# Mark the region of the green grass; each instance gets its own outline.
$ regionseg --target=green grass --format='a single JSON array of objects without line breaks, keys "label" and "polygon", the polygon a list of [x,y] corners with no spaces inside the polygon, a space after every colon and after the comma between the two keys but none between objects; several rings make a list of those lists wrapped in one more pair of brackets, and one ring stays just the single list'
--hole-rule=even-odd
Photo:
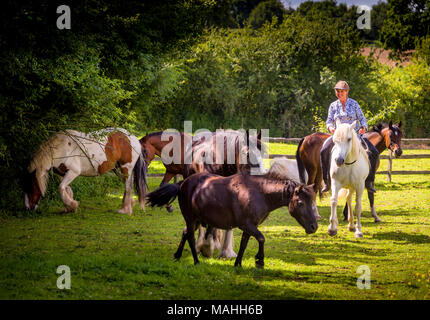
[{"label": "green grass", "polygon": [[[328,237],[327,230],[330,210],[328,197],[317,201],[322,218],[317,233],[308,236],[284,208],[274,211],[260,228],[265,237],[265,270],[256,269],[253,261],[258,248],[256,240],[251,238],[244,256],[243,268],[233,268],[234,261],[200,257],[201,263],[195,267],[187,244],[180,262],[173,261],[173,254],[177,248],[184,225],[176,200],[176,209],[172,214],[163,209],[147,209],[145,213],[136,207],[132,217],[115,213],[121,204],[122,188],[109,185],[105,195],[86,195],[84,191],[77,195],[80,205],[78,213],[63,215],[59,214],[62,207],[58,201],[42,201],[40,213],[12,213],[0,217],[0,299],[430,299],[430,177],[422,175],[394,175],[390,184],[384,175],[377,175],[375,201],[377,211],[383,221],[375,225],[370,215],[367,195],[363,200],[362,239],[356,239],[342,220],[341,211],[338,207],[339,231],[336,237]],[[62,264],[71,268],[71,290],[59,290],[56,285],[58,275],[56,270]],[[368,265],[371,271],[371,290],[361,290],[356,287],[359,265]],[[407,170],[428,170],[430,159],[421,162],[397,159],[393,163],[393,170],[397,170],[402,161],[407,161]],[[273,153],[294,154],[295,148],[288,145],[275,144]],[[150,189],[154,191],[161,178],[149,178]],[[241,230],[235,230],[235,251],[238,251]],[[423,153],[421,149],[413,153]],[[383,163],[380,170],[385,170]]]}]

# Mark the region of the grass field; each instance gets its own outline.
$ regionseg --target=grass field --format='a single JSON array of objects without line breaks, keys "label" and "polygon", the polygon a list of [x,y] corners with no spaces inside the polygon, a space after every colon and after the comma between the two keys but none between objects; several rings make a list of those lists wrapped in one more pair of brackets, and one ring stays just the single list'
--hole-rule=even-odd
[{"label": "grass field", "polygon": [[[363,239],[356,239],[341,218],[342,205],[338,210],[340,222],[338,236],[328,237],[327,230],[330,210],[328,197],[317,201],[322,218],[319,222],[319,229],[315,234],[307,235],[284,207],[274,211],[260,228],[265,237],[265,270],[255,268],[254,259],[258,247],[256,239],[251,239],[244,256],[243,268],[233,268],[234,261],[202,257],[199,265],[195,266],[187,243],[182,259],[178,262],[173,261],[173,255],[179,243],[184,223],[176,202],[173,214],[161,209],[147,208],[146,212],[140,211],[136,205],[133,216],[120,215],[115,212],[121,206],[122,187],[107,188],[104,195],[88,195],[76,192],[80,205],[77,213],[64,215],[59,214],[62,207],[58,201],[42,200],[40,213],[9,213],[0,216],[0,299],[394,299],[430,299],[430,175],[394,175],[390,184],[384,175],[377,175],[375,200],[376,208],[383,222],[375,224],[370,215],[367,196],[363,198]],[[400,159],[393,162],[393,170],[430,170],[430,158],[417,161]],[[57,289],[57,268],[61,265],[68,265],[71,271],[71,290]],[[357,289],[357,267],[364,265],[370,268],[371,289]],[[294,154],[296,145],[271,144],[269,153]],[[149,178],[149,186],[153,191],[159,183],[161,178]],[[162,172],[162,164],[153,162],[150,172]],[[241,230],[235,230],[235,251],[238,251]],[[405,154],[428,153],[428,150],[405,150]],[[380,170],[386,170],[386,161],[382,161]]]}]

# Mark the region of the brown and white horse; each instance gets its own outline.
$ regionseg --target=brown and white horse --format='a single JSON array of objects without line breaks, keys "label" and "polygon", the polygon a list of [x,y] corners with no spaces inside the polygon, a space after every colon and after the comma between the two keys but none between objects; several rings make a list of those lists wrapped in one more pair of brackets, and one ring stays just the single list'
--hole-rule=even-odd
[{"label": "brown and white horse", "polygon": [[99,176],[117,167],[118,173],[125,182],[125,191],[122,203],[122,208],[117,212],[131,215],[135,202],[132,196],[133,180],[136,179],[135,184],[139,199],[143,201],[146,193],[146,174],[147,170],[139,141],[134,135],[129,134],[126,130],[110,128],[87,134],[72,130],[66,130],[57,133],[43,143],[35,154],[28,168],[28,175],[24,182],[25,200],[26,209],[37,209],[41,197],[45,196],[49,175],[51,169],[60,176],[61,182],[59,186],[59,192],[65,207],[64,212],[74,212],[78,207],[79,203],[73,199],[73,192],[69,185],[77,176],[85,176],[90,177]]}]

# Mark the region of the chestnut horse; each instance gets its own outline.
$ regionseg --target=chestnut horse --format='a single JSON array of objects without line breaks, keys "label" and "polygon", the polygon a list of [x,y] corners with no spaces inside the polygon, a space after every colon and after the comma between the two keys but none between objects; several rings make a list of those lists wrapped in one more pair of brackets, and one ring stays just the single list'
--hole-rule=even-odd
[{"label": "chestnut horse", "polygon": [[[302,138],[297,148],[296,157],[301,183],[305,183],[305,179],[304,175],[307,171],[308,176],[307,184],[317,183],[320,198],[321,196],[322,171],[320,161],[320,151],[324,142],[330,135],[326,133],[317,132]],[[392,150],[396,158],[402,155],[401,140],[403,136],[401,129],[401,120],[398,125],[393,125],[391,120],[388,125],[384,124],[374,125],[371,131],[367,132],[364,136],[375,146],[377,150],[381,153],[386,149]],[[375,222],[379,222],[380,218],[377,216],[374,204],[374,194],[368,191],[368,196],[372,215],[375,219]],[[347,220],[347,207],[345,204],[344,213],[344,219]]]},{"label": "chestnut horse", "polygon": [[255,258],[257,267],[264,267],[264,245],[265,239],[262,233],[257,228],[268,216],[270,212],[283,206],[287,206],[290,213],[305,230],[308,234],[317,232],[318,226],[313,206],[315,199],[315,193],[312,187],[297,183],[291,180],[282,180],[270,173],[258,176],[243,172],[227,177],[223,177],[208,173],[197,173],[178,183],[166,185],[147,195],[150,206],[162,206],[171,202],[178,196],[179,205],[187,226],[183,233],[178,249],[174,255],[175,260],[180,260],[186,240],[189,244],[195,264],[199,263],[195,245],[194,233],[200,224],[221,229],[240,228],[243,232],[240,247],[234,266],[241,266],[242,258],[250,236],[255,237],[259,244],[259,249]]},{"label": "chestnut horse", "polygon": [[[184,150],[188,144],[192,141],[192,136],[182,132],[168,132],[168,139],[164,139],[163,135],[164,131],[160,131],[148,134],[139,140],[143,149],[145,152],[145,161],[148,167],[156,155],[161,158],[163,164],[166,170],[160,185],[161,186],[170,181],[175,176],[179,174],[183,175],[184,167]],[[173,152],[177,150],[180,152],[180,161],[163,161],[162,153],[163,149],[167,145],[173,147],[168,150],[168,156],[173,157]],[[173,206],[169,205],[165,207],[170,213],[174,210]],[[145,204],[143,200],[140,207],[144,208]],[[179,139],[174,139],[177,134]]]},{"label": "chestnut horse", "polygon": [[135,202],[132,196],[133,180],[135,178],[135,185],[140,202],[144,202],[146,187],[146,168],[139,139],[123,129],[108,128],[103,130],[87,134],[72,130],[58,132],[42,144],[34,156],[28,168],[28,173],[24,181],[25,203],[27,209],[37,209],[40,198],[45,195],[50,169],[60,176],[61,182],[59,186],[59,192],[65,207],[64,212],[75,212],[79,203],[73,199],[73,192],[69,185],[77,176],[85,176],[89,177],[98,176],[114,169],[120,169],[116,172],[125,182],[125,191],[122,203],[122,207],[118,212],[132,215],[133,207]]}]

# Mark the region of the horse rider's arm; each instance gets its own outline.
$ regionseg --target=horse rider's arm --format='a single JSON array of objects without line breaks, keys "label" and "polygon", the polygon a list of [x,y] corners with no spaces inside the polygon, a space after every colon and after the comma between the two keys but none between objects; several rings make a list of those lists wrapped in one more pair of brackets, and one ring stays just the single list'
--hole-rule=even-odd
[{"label": "horse rider's arm", "polygon": [[355,107],[357,120],[359,120],[361,127],[359,128],[364,128],[367,132],[368,124],[367,126],[367,121],[361,109],[361,108],[358,103],[355,103]]},{"label": "horse rider's arm", "polygon": [[332,133],[331,128],[334,129],[335,127],[334,121],[335,109],[335,103],[332,103],[329,108],[328,115],[326,122],[326,125],[329,132]]}]

